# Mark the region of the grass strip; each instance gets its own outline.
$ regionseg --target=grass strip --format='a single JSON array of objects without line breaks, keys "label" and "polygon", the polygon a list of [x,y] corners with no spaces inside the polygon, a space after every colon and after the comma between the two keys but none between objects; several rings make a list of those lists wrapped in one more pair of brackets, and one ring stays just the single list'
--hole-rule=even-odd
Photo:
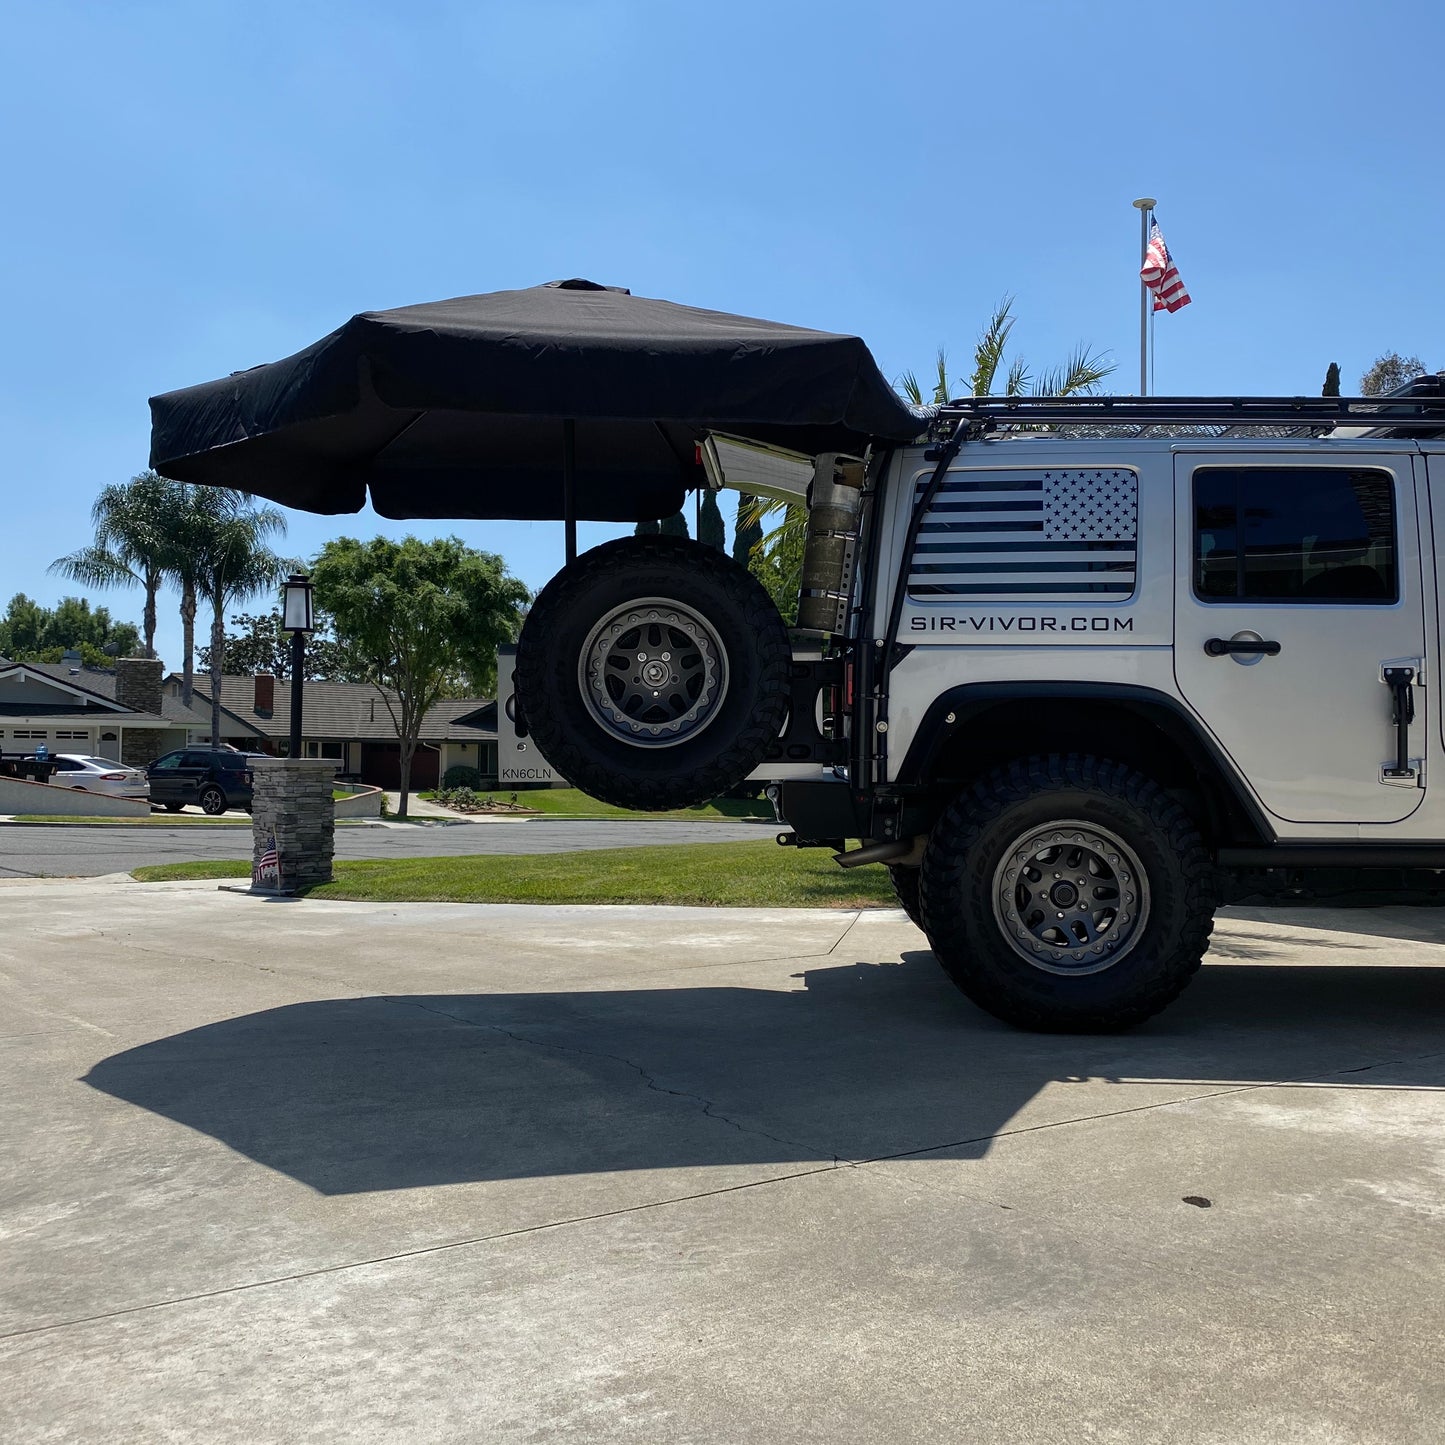
[{"label": "grass strip", "polygon": [[[731,907],[764,906],[838,908],[896,906],[885,868],[876,866],[851,870],[839,869],[826,851],[782,848],[771,840],[614,849],[538,855],[496,855],[337,862],[333,882],[308,890],[311,898],[384,902],[444,902],[574,904],[659,904]],[[214,861],[144,866],[131,875],[143,882],[250,877],[247,861]]]}]

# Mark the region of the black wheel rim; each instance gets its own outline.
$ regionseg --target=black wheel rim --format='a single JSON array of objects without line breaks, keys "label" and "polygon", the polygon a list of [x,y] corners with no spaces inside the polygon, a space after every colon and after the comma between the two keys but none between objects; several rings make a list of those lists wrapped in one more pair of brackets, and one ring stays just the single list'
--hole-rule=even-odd
[{"label": "black wheel rim", "polygon": [[995,872],[992,894],[995,921],[1015,953],[1044,972],[1070,976],[1098,973],[1117,964],[1139,941],[1149,913],[1149,882],[1133,851],[1112,831],[1082,821],[1064,820],[1021,833],[1007,849]]},{"label": "black wheel rim", "polygon": [[672,599],[644,597],[603,617],[590,632],[579,658],[579,685],[591,716],[604,731],[634,746],[649,748],[674,746],[698,736],[716,717],[728,690],[727,654],[717,634],[705,617]]}]

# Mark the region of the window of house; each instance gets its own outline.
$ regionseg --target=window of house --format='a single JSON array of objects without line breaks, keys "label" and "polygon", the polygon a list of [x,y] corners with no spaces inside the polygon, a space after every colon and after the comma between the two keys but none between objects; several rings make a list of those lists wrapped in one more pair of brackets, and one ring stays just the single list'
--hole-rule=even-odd
[{"label": "window of house", "polygon": [[18,740],[34,740],[43,741],[47,740],[49,735],[47,730],[17,729],[12,732],[11,736]]},{"label": "window of house", "polygon": [[1314,467],[1201,468],[1194,475],[1194,590],[1203,602],[1235,601],[1389,603],[1398,599],[1393,481],[1389,473],[1378,470]]},{"label": "window of house", "polygon": [[345,745],[340,742],[327,742],[307,741],[302,745],[305,758],[320,759],[337,759],[344,760],[345,754]]},{"label": "window of house", "polygon": [[89,736],[88,730],[57,730],[54,735],[57,740],[88,740]]}]

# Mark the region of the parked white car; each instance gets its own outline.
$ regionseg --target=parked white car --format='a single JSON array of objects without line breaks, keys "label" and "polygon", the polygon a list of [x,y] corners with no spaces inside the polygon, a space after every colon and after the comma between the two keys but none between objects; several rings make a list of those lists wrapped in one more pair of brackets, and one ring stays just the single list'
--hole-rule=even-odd
[{"label": "parked white car", "polygon": [[145,770],[128,767],[112,759],[83,755],[60,754],[54,758],[56,769],[50,780],[51,785],[144,801],[149,798],[149,782]]}]

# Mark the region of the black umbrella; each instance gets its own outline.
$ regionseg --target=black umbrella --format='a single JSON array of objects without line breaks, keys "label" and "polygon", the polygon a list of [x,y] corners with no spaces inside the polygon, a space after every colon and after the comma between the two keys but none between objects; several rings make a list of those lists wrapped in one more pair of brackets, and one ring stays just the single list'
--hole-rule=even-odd
[{"label": "black umbrella", "polygon": [[633,521],[670,516],[701,478],[695,444],[711,429],[806,451],[860,451],[870,438],[909,440],[923,425],[888,386],[861,339],[633,296],[626,290],[571,280],[360,315],[301,353],[227,378],[152,398],[152,467],[180,480],[238,487],[289,506],[325,513],[358,512],[369,494],[375,511],[392,518],[492,518]]}]

